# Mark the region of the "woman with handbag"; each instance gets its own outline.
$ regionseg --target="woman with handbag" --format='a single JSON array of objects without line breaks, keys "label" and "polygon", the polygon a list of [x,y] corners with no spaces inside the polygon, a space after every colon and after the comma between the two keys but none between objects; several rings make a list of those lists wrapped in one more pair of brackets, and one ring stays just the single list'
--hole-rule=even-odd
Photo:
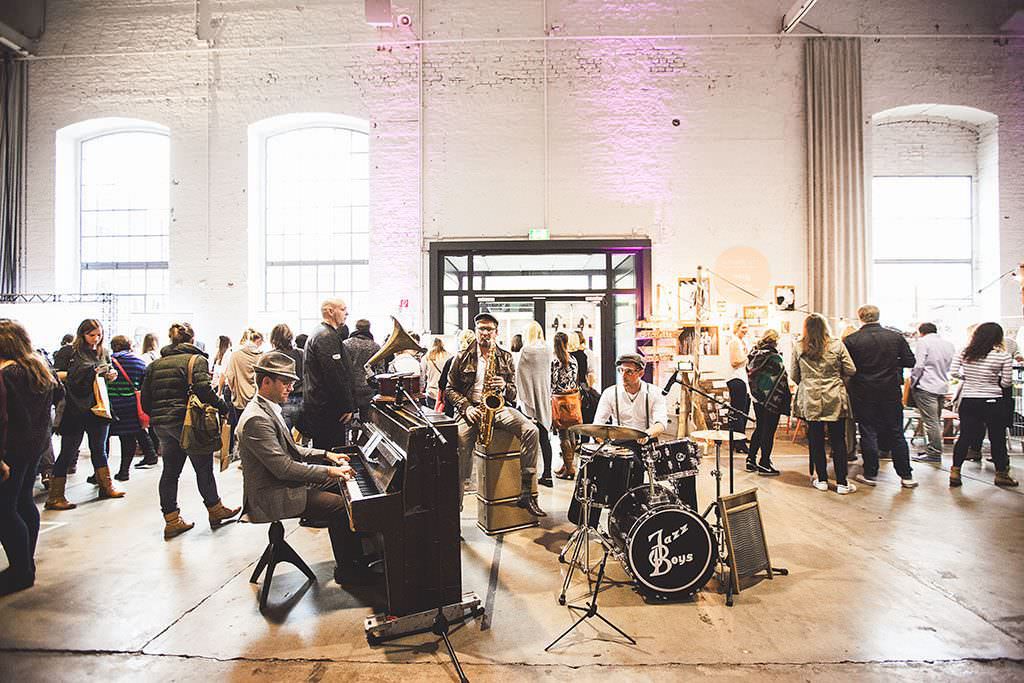
[{"label": "woman with handbag", "polygon": [[[781,415],[789,415],[791,407],[791,394],[784,361],[777,347],[779,336],[777,331],[769,328],[748,355],[747,369],[750,392],[753,399],[756,422],[755,429],[751,437],[746,462],[746,470],[764,476],[777,476],[781,473],[772,464],[771,457],[776,431]],[[760,450],[760,461],[756,458]]]},{"label": "woman with handbag", "polygon": [[142,358],[132,353],[132,342],[124,335],[117,335],[111,341],[111,360],[118,377],[109,384],[108,391],[115,420],[110,426],[110,435],[119,437],[121,454],[120,467],[114,478],[119,481],[128,481],[130,477],[130,468],[137,446],[143,451],[145,461],[155,461],[156,457],[153,445],[146,430],[149,425],[148,416],[142,411],[139,392],[145,373],[147,364]]},{"label": "woman with handbag", "polygon": [[73,345],[73,350],[66,368],[57,370],[65,373],[66,403],[58,431],[62,435],[60,452],[55,464],[45,509],[66,510],[78,507],[65,498],[67,474],[70,466],[77,461],[82,438],[87,437],[100,498],[121,498],[126,494],[113,488],[108,466],[107,447],[111,418],[106,391],[106,383],[115,380],[117,375],[110,362],[110,356],[102,344],[104,333],[101,323],[95,319],[87,319],[80,322]]},{"label": "woman with handbag", "polygon": [[553,487],[552,472],[552,450],[549,429],[551,425],[551,353],[545,343],[543,330],[539,323],[531,321],[526,330],[524,343],[519,353],[519,359],[515,374],[517,393],[521,411],[534,422],[538,429],[543,469],[537,484],[549,487]]},{"label": "woman with handbag", "polygon": [[157,431],[162,448],[163,468],[159,484],[160,503],[165,522],[164,539],[170,539],[193,528],[194,524],[186,522],[181,518],[177,500],[179,479],[186,460],[190,461],[195,472],[197,486],[207,509],[211,528],[216,528],[239,512],[240,508],[228,508],[222,504],[217,488],[213,467],[214,452],[191,454],[182,447],[182,437],[189,397],[193,394],[204,403],[214,406],[223,418],[227,413],[228,407],[212,388],[207,355],[194,344],[194,333],[189,322],[174,323],[169,330],[171,345],[162,349],[160,358],[148,367],[141,391],[142,406]]},{"label": "woman with handbag", "polygon": [[979,325],[974,331],[969,342],[962,352],[954,357],[950,370],[951,376],[961,379],[958,390],[959,400],[960,434],[954,446],[952,467],[950,468],[949,487],[962,486],[961,468],[970,448],[980,443],[987,428],[990,443],[991,455],[996,471],[994,482],[997,486],[1016,487],[1019,483],[1010,476],[1007,446],[1007,429],[1011,422],[1013,406],[1010,392],[1012,387],[1012,358],[1002,347],[1004,335],[1002,327],[993,321]]},{"label": "woman with handbag", "polygon": [[551,363],[552,423],[559,436],[563,465],[554,475],[561,479],[574,479],[576,474],[574,463],[575,447],[575,436],[569,431],[569,427],[582,423],[580,396],[579,369],[577,359],[571,356],[568,347],[568,336],[560,331],[554,338],[554,357]]},{"label": "woman with handbag", "polygon": [[19,323],[3,318],[0,322],[0,542],[8,558],[8,568],[0,573],[0,596],[31,587],[35,578],[34,554],[40,526],[40,516],[33,499],[33,487],[36,469],[41,457],[49,446],[51,434],[51,407],[64,391],[45,362],[33,349],[27,333]]},{"label": "woman with handbag", "polygon": [[831,337],[827,322],[819,314],[810,314],[804,321],[802,338],[794,347],[792,367],[794,381],[798,384],[795,405],[795,414],[807,423],[809,455],[812,468],[811,485],[821,491],[828,491],[828,483],[825,441],[826,429],[832,449],[838,494],[843,495],[855,492],[857,488],[847,480],[848,467],[844,424],[842,420],[851,415],[850,402],[843,379],[856,374],[856,367],[844,343]]}]

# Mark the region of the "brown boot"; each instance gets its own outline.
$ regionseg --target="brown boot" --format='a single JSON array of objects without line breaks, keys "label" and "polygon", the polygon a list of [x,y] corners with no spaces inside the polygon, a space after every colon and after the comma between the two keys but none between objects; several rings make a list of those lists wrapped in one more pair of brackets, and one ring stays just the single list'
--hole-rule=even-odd
[{"label": "brown boot", "polygon": [[1020,483],[1011,477],[1008,470],[1003,472],[997,472],[995,476],[994,482],[996,486],[1007,487],[1017,487]]},{"label": "brown boot", "polygon": [[114,489],[111,479],[110,472],[108,467],[96,468],[96,478],[99,489],[99,498],[119,498],[124,497],[125,493]]},{"label": "brown boot", "polygon": [[226,521],[238,514],[242,508],[231,509],[223,505],[221,500],[214,505],[208,507],[209,521],[212,529],[220,526]]},{"label": "brown boot", "polygon": [[68,501],[65,497],[66,477],[52,477],[50,482],[47,500],[45,504],[45,509],[58,510],[68,510],[76,508],[77,505]]},{"label": "brown boot", "polygon": [[949,479],[949,485],[951,488],[958,487],[962,486],[961,471],[960,467],[953,466],[950,468]]},{"label": "brown boot", "polygon": [[570,480],[575,478],[576,472],[574,465],[574,449],[572,443],[563,440],[561,443],[561,455],[563,462],[563,467],[560,472],[556,471],[555,476],[560,479]]},{"label": "brown boot", "polygon": [[195,524],[185,522],[180,515],[180,511],[175,511],[164,515],[165,522],[164,535],[165,540],[171,539],[193,528]]}]

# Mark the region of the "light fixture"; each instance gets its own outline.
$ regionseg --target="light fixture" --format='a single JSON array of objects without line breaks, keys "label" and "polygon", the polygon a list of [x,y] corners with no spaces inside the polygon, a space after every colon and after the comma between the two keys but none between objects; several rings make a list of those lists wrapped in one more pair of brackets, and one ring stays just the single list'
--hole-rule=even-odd
[{"label": "light fixture", "polygon": [[817,2],[817,0],[797,0],[787,13],[784,16],[782,22],[782,33],[789,33],[801,22],[803,18]]}]

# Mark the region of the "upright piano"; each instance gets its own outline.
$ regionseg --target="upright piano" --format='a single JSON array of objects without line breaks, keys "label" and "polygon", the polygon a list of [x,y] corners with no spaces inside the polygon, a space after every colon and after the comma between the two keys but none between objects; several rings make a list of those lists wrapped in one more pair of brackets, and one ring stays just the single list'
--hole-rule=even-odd
[{"label": "upright piano", "polygon": [[383,556],[387,589],[387,616],[399,617],[459,602],[462,598],[459,502],[462,492],[458,464],[456,423],[443,414],[424,409],[425,418],[444,436],[447,443],[441,444],[432,431],[410,406],[392,403],[372,405],[369,420],[361,425],[355,443],[344,450],[356,475],[341,486],[353,531],[375,534]]}]

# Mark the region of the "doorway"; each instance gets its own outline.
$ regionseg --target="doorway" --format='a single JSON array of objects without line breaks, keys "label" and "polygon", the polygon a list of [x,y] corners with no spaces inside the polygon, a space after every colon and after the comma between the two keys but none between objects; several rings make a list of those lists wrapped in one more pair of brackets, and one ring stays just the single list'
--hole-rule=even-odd
[{"label": "doorway", "polygon": [[552,241],[433,243],[430,248],[430,326],[433,333],[452,334],[472,326],[473,317],[484,310],[499,319],[499,344],[509,349],[514,335],[523,334],[530,321],[539,322],[549,343],[556,332],[583,332],[588,346],[599,361],[595,370],[601,387],[615,382],[614,361],[618,354],[635,351],[635,324],[650,308],[650,242],[646,240],[562,240]]}]

